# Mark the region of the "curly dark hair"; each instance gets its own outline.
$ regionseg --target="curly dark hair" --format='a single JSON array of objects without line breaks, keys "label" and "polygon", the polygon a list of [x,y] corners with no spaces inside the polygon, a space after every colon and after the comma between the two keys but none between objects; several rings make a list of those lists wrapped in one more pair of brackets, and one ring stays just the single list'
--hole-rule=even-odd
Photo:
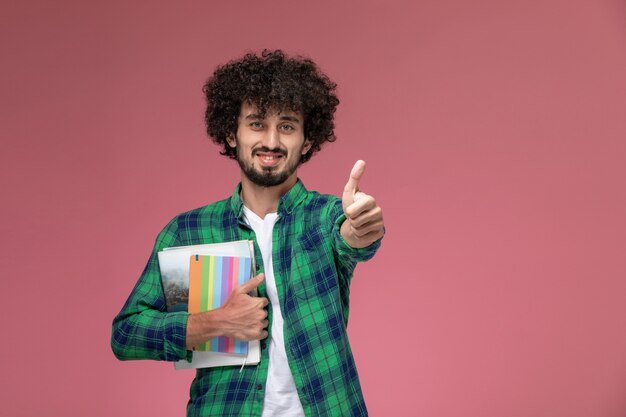
[{"label": "curly dark hair", "polygon": [[260,55],[251,53],[217,68],[203,88],[207,103],[205,118],[208,134],[216,144],[223,146],[222,154],[236,160],[236,150],[228,145],[227,138],[236,134],[242,103],[247,102],[256,106],[262,116],[268,109],[287,110],[302,113],[304,120],[304,137],[312,143],[310,150],[301,157],[301,163],[308,161],[314,153],[318,151],[323,143],[335,141],[333,117],[339,102],[335,92],[336,84],[323,74],[311,59],[304,57],[289,57],[281,50],[263,50]]}]

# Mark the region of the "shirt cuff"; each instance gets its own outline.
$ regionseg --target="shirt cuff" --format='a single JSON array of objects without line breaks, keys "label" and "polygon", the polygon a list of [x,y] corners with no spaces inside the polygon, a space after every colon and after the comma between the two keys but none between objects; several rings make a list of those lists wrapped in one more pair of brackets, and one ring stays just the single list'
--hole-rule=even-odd
[{"label": "shirt cuff", "polygon": [[192,352],[187,350],[186,345],[186,330],[188,317],[188,313],[183,311],[178,312],[165,313],[163,326],[164,330],[163,336],[164,340],[163,346],[164,350],[164,360],[169,361],[187,360],[189,363],[191,360]]}]

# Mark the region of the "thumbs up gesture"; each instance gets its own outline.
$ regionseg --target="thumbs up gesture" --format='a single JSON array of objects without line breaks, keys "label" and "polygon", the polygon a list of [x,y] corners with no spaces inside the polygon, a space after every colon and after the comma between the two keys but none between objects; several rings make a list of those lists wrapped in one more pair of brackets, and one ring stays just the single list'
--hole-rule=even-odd
[{"label": "thumbs up gesture", "polygon": [[380,238],[384,235],[384,226],[382,210],[377,204],[373,197],[362,192],[359,188],[359,183],[365,170],[365,161],[359,160],[355,164],[351,171],[349,179],[344,189],[342,196],[342,201],[343,209],[346,219],[341,227],[341,234],[348,245],[354,248],[361,248],[366,247]]}]

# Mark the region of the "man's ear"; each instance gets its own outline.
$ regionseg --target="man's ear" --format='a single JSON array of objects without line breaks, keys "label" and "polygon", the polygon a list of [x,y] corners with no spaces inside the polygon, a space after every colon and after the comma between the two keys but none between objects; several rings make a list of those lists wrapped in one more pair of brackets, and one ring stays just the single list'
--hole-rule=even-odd
[{"label": "man's ear", "polygon": [[226,139],[227,142],[230,147],[235,148],[236,148],[237,145],[235,137],[233,134],[229,134]]},{"label": "man's ear", "polygon": [[313,141],[309,139],[306,139],[303,147],[302,150],[301,154],[304,155],[310,150],[313,144]]}]

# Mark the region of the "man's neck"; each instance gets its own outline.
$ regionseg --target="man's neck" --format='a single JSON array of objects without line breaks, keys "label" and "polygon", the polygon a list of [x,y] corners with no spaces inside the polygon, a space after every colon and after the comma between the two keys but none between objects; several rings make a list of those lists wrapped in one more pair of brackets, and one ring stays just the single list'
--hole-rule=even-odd
[{"label": "man's neck", "polygon": [[265,187],[252,183],[242,172],[241,184],[241,197],[245,206],[262,219],[268,214],[277,212],[278,205],[281,198],[294,186],[297,181],[296,172],[284,182],[278,185],[270,187]]}]

